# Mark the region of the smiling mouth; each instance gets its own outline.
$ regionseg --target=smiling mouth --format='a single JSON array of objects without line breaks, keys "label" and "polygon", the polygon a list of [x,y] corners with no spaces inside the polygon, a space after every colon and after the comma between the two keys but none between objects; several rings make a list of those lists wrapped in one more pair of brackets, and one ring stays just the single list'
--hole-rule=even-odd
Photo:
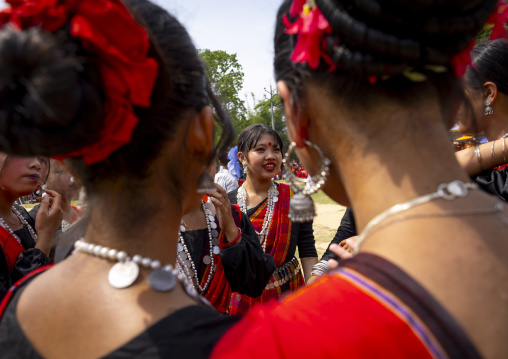
[{"label": "smiling mouth", "polygon": [[266,170],[271,171],[275,170],[276,166],[274,165],[276,164],[270,163],[262,167]]}]

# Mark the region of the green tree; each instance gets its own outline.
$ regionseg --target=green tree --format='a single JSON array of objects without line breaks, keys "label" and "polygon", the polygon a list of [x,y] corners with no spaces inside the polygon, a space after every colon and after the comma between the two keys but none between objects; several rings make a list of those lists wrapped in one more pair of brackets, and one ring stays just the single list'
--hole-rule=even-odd
[{"label": "green tree", "polygon": [[[272,112],[270,99],[265,99],[262,101],[257,102],[253,94],[252,96],[254,104],[253,109],[248,111],[248,115],[245,128],[246,127],[251,124],[260,123],[272,128]],[[285,122],[283,105],[280,96],[277,94],[273,96],[273,110],[275,130],[282,138],[283,142],[284,152],[289,148],[289,140],[287,134],[287,128]]]},{"label": "green tree", "polygon": [[237,54],[228,54],[227,52],[220,50],[213,51],[208,49],[202,49],[198,51],[206,64],[207,68],[207,73],[210,80],[213,92],[218,97],[224,108],[230,114],[233,124],[237,130],[246,119],[245,114],[246,110],[244,101],[239,98],[239,91],[242,89],[244,77],[243,69],[237,58]]}]

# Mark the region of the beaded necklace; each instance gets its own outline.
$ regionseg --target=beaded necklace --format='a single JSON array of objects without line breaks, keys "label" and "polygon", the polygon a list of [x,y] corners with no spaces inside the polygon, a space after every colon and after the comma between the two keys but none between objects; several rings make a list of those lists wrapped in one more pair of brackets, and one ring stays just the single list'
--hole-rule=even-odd
[{"label": "beaded necklace", "polygon": [[180,226],[179,241],[177,248],[178,253],[177,258],[178,263],[177,267],[194,285],[196,289],[202,294],[207,290],[215,273],[216,267],[214,256],[220,254],[217,226],[215,222],[215,218],[210,210],[206,207],[204,202],[202,200],[202,208],[207,225],[210,252],[202,258],[205,265],[210,265],[210,270],[204,286],[200,286],[199,274],[193,261],[190,253],[181,234],[187,230],[183,225]]},{"label": "beaded necklace", "polygon": [[147,278],[148,285],[154,290],[160,292],[167,292],[172,290],[176,286],[177,280],[181,282],[187,293],[196,299],[197,294],[192,284],[170,264],[162,266],[160,260],[154,260],[148,257],[143,257],[137,254],[130,257],[125,251],[121,251],[96,244],[85,242],[82,238],[74,244],[75,249],[73,253],[79,252],[105,259],[118,262],[110,269],[108,276],[108,281],[111,286],[117,289],[123,289],[129,287],[138,279],[140,271],[140,266],[151,270]]},{"label": "beaded necklace", "polygon": [[[279,193],[276,185],[273,181],[271,186],[268,191],[268,207],[264,218],[262,227],[260,231],[255,230],[263,247],[263,251],[266,252],[266,240],[267,236],[272,220],[274,211],[275,203],[278,202],[278,197],[277,197]],[[243,213],[247,214],[247,206],[248,194],[243,185],[238,189],[237,196],[237,202],[241,209]]]},{"label": "beaded necklace", "polygon": [[[21,222],[28,230],[34,242],[37,242],[37,235],[32,227],[19,212],[13,205],[12,210],[12,212],[18,217]],[[0,224],[18,241],[20,245],[21,244],[21,240],[8,225],[4,219],[0,217]]]}]

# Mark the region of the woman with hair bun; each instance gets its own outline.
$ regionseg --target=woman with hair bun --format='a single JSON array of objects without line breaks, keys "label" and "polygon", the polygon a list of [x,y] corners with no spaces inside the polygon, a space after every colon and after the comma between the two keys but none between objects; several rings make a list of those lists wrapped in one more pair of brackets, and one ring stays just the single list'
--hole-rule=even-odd
[{"label": "woman with hair bun", "polygon": [[494,34],[506,34],[500,17],[507,5],[499,1],[459,0],[448,1],[358,0],[285,0],[278,12],[275,37],[275,71],[278,89],[284,104],[289,136],[304,167],[314,176],[328,157],[330,172],[323,189],[330,197],[353,210],[359,235],[358,252],[353,258],[342,261],[338,269],[283,300],[255,308],[224,336],[214,350],[213,358],[376,358],[508,358],[508,242],[506,238],[508,214],[503,202],[478,190],[455,159],[447,134],[458,107],[465,98],[459,79],[468,64],[472,41],[485,22],[494,24]]},{"label": "woman with hair bun", "polygon": [[[48,270],[42,270],[20,283],[10,291],[0,311],[0,351],[2,358],[132,358],[206,358],[217,340],[237,319],[221,315],[201,298],[175,267],[181,217],[195,206],[213,185],[213,179],[207,171],[218,150],[225,149],[233,137],[233,127],[211,92],[202,62],[188,34],[176,19],[158,6],[146,0],[78,0],[44,1],[9,1],[11,7],[0,14],[0,150],[19,155],[48,155],[60,160],[83,185],[87,194],[87,215],[68,232],[86,226],[86,235],[75,243],[74,254]],[[240,243],[221,249],[239,257],[243,255]],[[213,142],[215,121],[223,128],[218,145]]]}]

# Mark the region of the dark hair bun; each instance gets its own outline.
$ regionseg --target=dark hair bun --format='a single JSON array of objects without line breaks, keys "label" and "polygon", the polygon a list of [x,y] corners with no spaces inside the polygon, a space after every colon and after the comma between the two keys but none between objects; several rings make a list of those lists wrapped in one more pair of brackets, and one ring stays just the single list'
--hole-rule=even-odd
[{"label": "dark hair bun", "polygon": [[[61,34],[53,35],[35,27],[21,32],[6,25],[0,33],[0,151],[22,155],[53,155],[69,153],[95,140],[96,136],[102,125],[101,97],[86,78],[83,64],[78,61],[75,53],[77,48],[75,44],[65,44],[65,30],[61,30]],[[60,43],[59,38],[63,39]]]},{"label": "dark hair bun", "polygon": [[494,10],[498,0],[390,0],[316,0],[317,4],[333,29],[333,34],[328,42],[328,52],[336,64],[342,69],[371,75],[396,75],[404,71],[408,66],[413,67],[428,65],[449,65],[452,57],[465,49],[481,28],[488,17]]}]

